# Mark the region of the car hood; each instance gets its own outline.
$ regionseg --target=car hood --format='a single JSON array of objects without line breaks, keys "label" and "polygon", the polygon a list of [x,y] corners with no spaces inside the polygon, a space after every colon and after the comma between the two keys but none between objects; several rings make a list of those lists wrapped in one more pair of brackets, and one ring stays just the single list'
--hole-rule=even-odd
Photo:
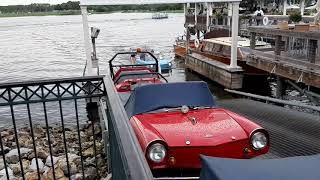
[{"label": "car hood", "polygon": [[[144,139],[149,143],[155,139],[159,139],[163,140],[171,147],[194,146],[215,146],[227,143],[231,143],[238,140],[242,140],[248,138],[248,133],[231,117],[223,109],[205,109],[201,110],[192,110],[186,114],[182,114],[180,111],[176,112],[169,112],[153,113],[137,115],[133,118],[144,138],[151,137],[147,134],[153,133],[153,139]],[[158,138],[154,138],[154,134],[158,136]]]}]

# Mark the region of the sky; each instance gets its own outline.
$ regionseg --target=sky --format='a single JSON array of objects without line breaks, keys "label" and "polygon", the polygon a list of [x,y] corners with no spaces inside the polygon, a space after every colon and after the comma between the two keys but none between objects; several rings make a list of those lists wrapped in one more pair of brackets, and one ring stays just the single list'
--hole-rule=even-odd
[{"label": "sky", "polygon": [[[70,1],[68,0],[0,0],[0,6],[15,5],[25,5],[33,3],[44,3],[57,4]],[[76,0],[71,0],[71,1],[75,1]]]}]

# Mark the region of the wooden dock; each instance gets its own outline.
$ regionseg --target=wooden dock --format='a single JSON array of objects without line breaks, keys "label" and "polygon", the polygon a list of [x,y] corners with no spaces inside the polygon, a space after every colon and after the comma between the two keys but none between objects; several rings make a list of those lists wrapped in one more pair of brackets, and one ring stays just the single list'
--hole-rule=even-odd
[{"label": "wooden dock", "polygon": [[224,63],[217,61],[215,61],[209,58],[198,53],[191,53],[186,56],[185,61],[186,68],[190,69],[216,82],[222,85],[227,88],[232,89],[240,89],[242,88],[244,71],[241,67],[237,68],[230,68],[230,66]]},{"label": "wooden dock", "polygon": [[[320,30],[314,30],[305,32],[301,32],[294,30],[281,30],[274,26],[258,26],[254,27],[248,27],[251,34],[251,49],[253,49],[251,55],[247,59],[247,64],[254,67],[268,72],[275,75],[292,80],[298,83],[302,83],[309,86],[320,88],[320,54],[319,50]],[[273,39],[275,43],[274,47],[274,51],[264,52],[255,50],[255,40],[257,36],[266,37]]]}]

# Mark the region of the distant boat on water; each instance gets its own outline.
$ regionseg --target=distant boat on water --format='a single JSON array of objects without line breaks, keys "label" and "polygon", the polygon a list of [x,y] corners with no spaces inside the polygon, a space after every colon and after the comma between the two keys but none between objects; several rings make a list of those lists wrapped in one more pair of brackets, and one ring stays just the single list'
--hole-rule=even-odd
[{"label": "distant boat on water", "polygon": [[152,19],[167,19],[168,17],[168,13],[164,12],[157,12],[152,14]]}]

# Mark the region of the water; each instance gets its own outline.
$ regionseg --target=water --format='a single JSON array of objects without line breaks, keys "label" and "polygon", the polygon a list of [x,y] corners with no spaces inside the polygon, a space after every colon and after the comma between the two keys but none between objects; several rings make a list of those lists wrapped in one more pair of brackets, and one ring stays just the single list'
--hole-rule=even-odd
[{"label": "water", "polygon": [[[0,58],[1,62],[0,67],[0,82],[17,81],[46,78],[53,78],[82,76],[83,70],[85,63],[85,55],[83,41],[82,21],[81,16],[46,16],[42,17],[32,17],[0,18]],[[89,15],[89,25],[100,28],[101,32],[97,40],[97,53],[100,60],[101,73],[105,75],[107,68],[107,62],[117,51],[138,47],[147,46],[157,50],[168,52],[172,52],[172,46],[176,36],[181,35],[184,31],[183,25],[184,21],[183,14],[170,14],[169,19],[157,20],[151,19],[152,14],[148,13],[115,13],[111,14]]]},{"label": "water", "polygon": [[[0,18],[0,83],[6,82],[69,77],[77,77],[82,76],[85,63],[85,56],[83,40],[82,21],[81,16],[45,16],[43,17],[32,17]],[[184,30],[183,24],[184,20],[183,14],[169,14],[169,19],[155,20],[151,18],[153,14],[147,13],[115,13],[111,14],[89,15],[89,25],[102,29],[97,40],[97,54],[100,61],[100,70],[101,74],[107,74],[107,62],[116,52],[146,46],[157,51],[162,51],[169,55],[173,55],[173,44],[176,36],[183,34]],[[75,124],[75,112],[73,102],[64,102],[63,106],[64,112],[64,119],[67,124]],[[57,102],[47,104],[48,115],[50,123],[60,123],[60,117],[58,111],[59,107]],[[26,105],[18,105],[14,109],[16,120],[21,126],[28,123]],[[32,110],[32,120],[39,123],[44,123],[44,114],[42,104],[36,104],[31,106]],[[10,107],[1,107],[0,112],[1,116],[0,121],[2,125],[0,127],[12,127],[11,120]],[[177,67],[173,71],[167,78],[171,81],[185,81],[184,67]],[[79,104],[81,122],[87,121],[84,101]]]}]

